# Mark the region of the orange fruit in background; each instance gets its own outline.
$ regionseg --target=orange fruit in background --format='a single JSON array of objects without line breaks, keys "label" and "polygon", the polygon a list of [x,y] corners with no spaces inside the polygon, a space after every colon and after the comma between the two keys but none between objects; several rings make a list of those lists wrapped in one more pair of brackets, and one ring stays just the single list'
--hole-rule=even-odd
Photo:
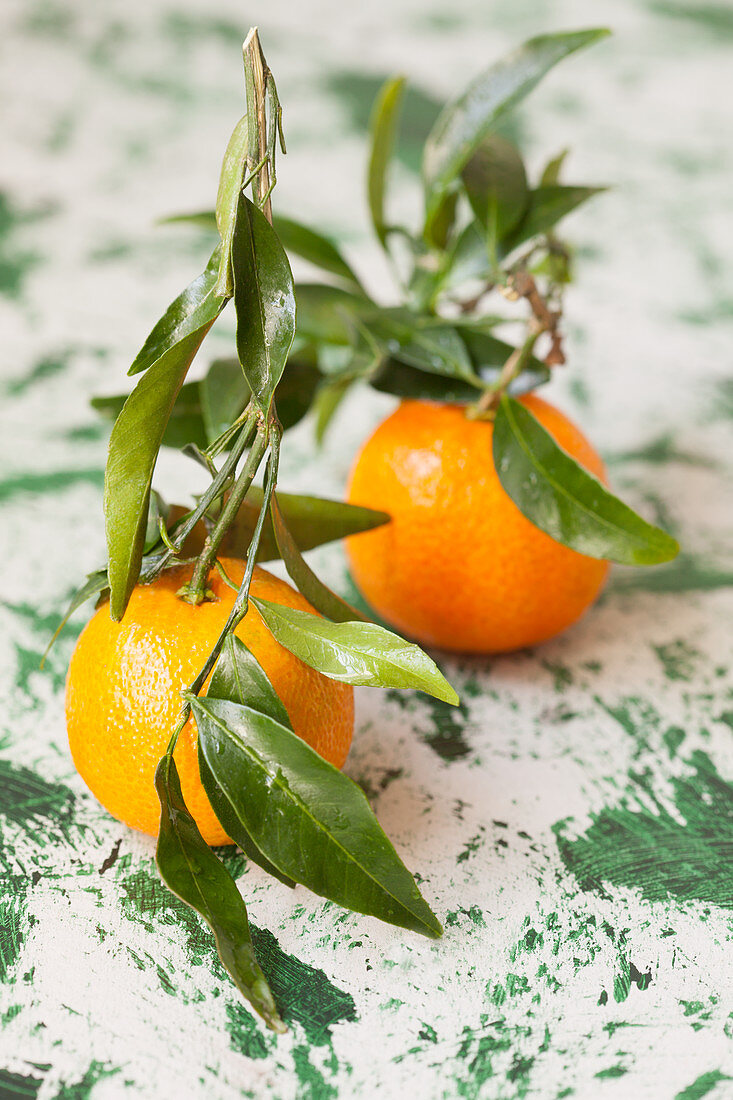
[{"label": "orange fruit in background", "polygon": [[[348,501],[390,513],[390,524],[348,538],[347,551],[355,583],[369,604],[400,631],[426,644],[459,652],[489,653],[513,650],[546,641],[575,622],[598,595],[607,573],[607,562],[587,557],[559,544],[526,519],[500,485],[492,457],[493,423],[468,419],[459,406],[407,400],[377,427],[358,455],[349,478]],[[602,459],[572,422],[552,405],[533,394],[520,399],[562,448],[599,479],[606,480]]]},{"label": "orange fruit in background", "polygon": [[[151,584],[135,587],[121,623],[112,622],[106,602],[98,609],[81,634],[71,659],[67,680],[66,709],[69,743],[76,768],[95,796],[115,818],[150,835],[157,835],[161,809],[154,786],[155,769],[167,746],[181,706],[180,690],[189,685],[205,662],[231,610],[236,594],[214,570],[207,581],[217,600],[194,607],[176,597],[177,590],[192,577],[192,564],[167,571]],[[337,682],[308,667],[273,638],[253,605],[235,631],[259,661],[285,706],[295,732],[337,768],[343,766],[352,740],[354,712],[352,687]],[[188,720],[174,752],[185,802],[208,844],[231,843],[214,814],[199,778],[195,722]],[[288,584],[258,567],[254,572],[250,594],[286,606],[313,612],[305,598]],[[242,560],[221,559],[227,574],[238,586],[245,572]]]}]

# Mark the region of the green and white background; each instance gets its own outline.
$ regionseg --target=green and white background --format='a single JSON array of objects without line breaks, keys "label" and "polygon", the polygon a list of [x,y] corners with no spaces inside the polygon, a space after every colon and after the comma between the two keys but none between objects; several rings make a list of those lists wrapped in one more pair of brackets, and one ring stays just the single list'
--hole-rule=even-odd
[{"label": "green and white background", "polygon": [[[731,564],[731,341],[733,333],[730,115],[733,5],[680,0],[542,3],[409,0],[344,6],[331,0],[207,3],[203,0],[3,0],[0,21],[3,152],[0,173],[1,480],[0,969],[0,1096],[104,1100],[121,1096],[207,1098],[455,1097],[716,1100],[733,1095],[730,937],[733,902]],[[279,83],[289,146],[275,197],[278,208],[333,233],[385,303],[394,291],[368,231],[363,194],[365,125],[372,96],[385,76],[401,70],[412,79],[404,147],[396,169],[397,209],[410,216],[419,143],[436,104],[514,43],[541,31],[609,23],[615,37],[562,65],[532,96],[516,122],[531,167],[572,144],[569,179],[616,186],[569,221],[568,234],[579,246],[578,282],[567,298],[569,364],[554,394],[605,454],[616,490],[679,537],[684,555],[672,565],[650,571],[615,570],[600,604],[569,634],[535,652],[489,660],[440,661],[464,700],[459,711],[416,695],[361,690],[349,774],[359,781],[446,927],[442,941],[429,942],[271,882],[234,853],[227,857],[250,907],[258,951],[291,1031],[279,1040],[259,1026],[220,968],[205,926],[159,884],[151,841],[114,822],[88,793],[70,765],[62,713],[65,668],[84,616],[68,625],[43,672],[39,659],[71,589],[104,559],[101,495],[107,429],[88,408],[89,396],[123,389],[125,369],[160,311],[201,266],[208,244],[194,228],[153,227],[167,213],[212,206],[222,149],[242,105],[241,39],[255,21]],[[340,495],[355,447],[392,401],[360,392],[348,401],[320,454],[307,422],[286,437],[281,486]],[[196,468],[163,453],[157,483],[170,500],[198,486]],[[325,578],[349,591],[341,550],[316,554]]]}]

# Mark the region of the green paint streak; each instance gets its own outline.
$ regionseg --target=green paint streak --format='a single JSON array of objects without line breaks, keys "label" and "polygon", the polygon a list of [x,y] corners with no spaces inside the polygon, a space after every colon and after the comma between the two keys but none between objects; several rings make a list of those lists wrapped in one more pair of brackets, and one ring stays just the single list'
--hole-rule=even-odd
[{"label": "green paint streak", "polygon": [[[457,707],[427,696],[420,697],[419,701],[407,694],[391,690],[386,695],[403,710],[414,715],[414,728],[421,740],[431,748],[444,762],[449,763],[465,758],[471,754],[471,748],[465,738],[465,724],[469,713],[466,704],[462,703]],[[420,714],[423,709],[427,709],[432,725],[432,729],[425,729],[420,722]]]},{"label": "green paint streak", "polygon": [[233,1050],[250,1059],[261,1059],[266,1058],[274,1043],[266,1039],[261,1027],[249,1011],[240,1002],[233,1002],[226,1005],[227,1023],[227,1028],[230,1038],[230,1045]]},{"label": "green paint streak", "polygon": [[49,379],[65,371],[68,366],[71,354],[70,350],[44,356],[35,363],[27,374],[8,383],[6,391],[9,396],[17,396],[21,395],[38,383],[44,383]]},{"label": "green paint streak", "polygon": [[[452,1082],[457,1095],[465,1100],[476,1100],[484,1094],[483,1086],[495,1074],[494,1061],[496,1055],[511,1050],[512,1040],[510,1036],[501,1032],[496,1035],[490,1033],[478,1034],[473,1033],[470,1028],[464,1026],[462,1042],[457,1054],[457,1059],[465,1064],[466,1076],[461,1079],[456,1079]],[[524,1095],[518,1091],[517,1095]]]},{"label": "green paint streak", "polygon": [[330,1045],[331,1027],[340,1022],[352,1022],[357,1020],[356,1006],[351,995],[335,986],[322,970],[313,967],[283,951],[272,933],[252,927],[252,936],[258,960],[268,980],[282,1016],[288,1024],[300,1023],[310,1046]]},{"label": "green paint streak", "polygon": [[53,1100],[89,1100],[95,1087],[99,1082],[110,1078],[120,1072],[120,1067],[111,1067],[107,1064],[93,1060],[82,1078],[77,1082],[72,1083],[64,1082],[55,1096]]},{"label": "green paint streak", "polygon": [[594,1076],[599,1079],[609,1079],[618,1078],[624,1076],[628,1071],[625,1067],[618,1065],[599,1071]]},{"label": "green paint streak", "polygon": [[666,645],[652,647],[662,664],[665,676],[670,680],[690,682],[694,676],[697,661],[703,656],[683,640],[677,640]]},{"label": "green paint streak", "polygon": [[714,468],[716,464],[712,461],[702,456],[681,451],[677,449],[674,438],[671,434],[665,434],[638,449],[618,453],[607,458],[608,465],[630,462],[643,462],[654,465],[664,465],[668,463],[674,463],[706,468]]},{"label": "green paint streak", "polygon": [[685,731],[680,727],[673,726],[668,728],[662,735],[663,740],[667,748],[671,759],[677,755],[677,751],[685,740]]},{"label": "green paint streak", "polygon": [[44,1079],[29,1075],[16,1074],[6,1069],[0,1069],[0,1097],[4,1100],[33,1100],[38,1094]]},{"label": "green paint streak", "polygon": [[686,555],[680,555],[674,562],[651,569],[641,570],[615,571],[608,591],[609,595],[633,591],[644,591],[660,593],[673,593],[695,591],[710,591],[733,586],[733,570],[715,568]]},{"label": "green paint streak", "polygon": [[2,793],[2,802],[0,806],[0,820],[22,828],[35,840],[45,847],[49,838],[48,824],[65,830],[71,821],[74,801],[73,793],[64,785],[46,780],[29,769],[15,765],[5,760],[0,760],[0,789]]},{"label": "green paint streak", "polygon": [[0,982],[11,984],[15,967],[21,955],[29,922],[27,915],[27,878],[7,874],[0,877]]},{"label": "green paint streak", "polygon": [[14,475],[0,481],[0,503],[22,494],[41,495],[54,493],[79,484],[88,484],[101,488],[104,480],[104,471],[97,468],[51,471],[38,474],[30,473]]},{"label": "green paint streak", "polygon": [[[566,836],[566,822],[557,822],[553,828],[562,861],[584,890],[602,892],[604,883],[639,889],[643,897],[652,901],[666,900],[670,894],[682,901],[697,900],[733,909],[733,787],[721,778],[707,755],[697,750],[689,760],[695,774],[685,778],[672,778],[671,785],[675,807],[683,821],[676,820],[657,800],[657,813],[652,813],[640,802],[605,809],[593,817],[593,823],[585,834],[573,840]],[[645,793],[654,799],[653,793],[647,787]]]},{"label": "green paint streak", "polygon": [[0,192],[0,294],[12,299],[20,298],[25,278],[40,261],[40,256],[35,252],[21,249],[17,243],[17,230],[25,224],[30,223],[47,216],[48,211],[22,212],[13,205],[7,193]]},{"label": "green paint streak", "polygon": [[336,1087],[327,1081],[320,1070],[311,1063],[309,1047],[304,1045],[293,1047],[292,1055],[299,1086],[297,1094],[298,1100],[335,1100],[338,1094]]},{"label": "green paint streak", "polygon": [[700,1100],[714,1089],[720,1082],[731,1080],[729,1076],[718,1070],[713,1070],[700,1075],[695,1081],[676,1094],[674,1100]]},{"label": "green paint streak", "polygon": [[692,4],[676,3],[671,3],[666,0],[658,0],[650,4],[650,9],[661,15],[693,23],[698,26],[708,31],[717,38],[733,36],[733,12],[728,5],[697,3]]}]

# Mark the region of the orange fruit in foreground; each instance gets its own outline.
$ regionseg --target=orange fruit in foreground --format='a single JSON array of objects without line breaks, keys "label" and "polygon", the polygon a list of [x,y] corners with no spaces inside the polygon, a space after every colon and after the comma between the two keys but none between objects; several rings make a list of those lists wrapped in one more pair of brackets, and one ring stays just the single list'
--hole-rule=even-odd
[{"label": "orange fruit in foreground", "polygon": [[[607,563],[580,554],[556,542],[526,519],[502,488],[492,461],[493,423],[468,419],[462,407],[408,400],[380,424],[362,448],[351,472],[348,501],[390,513],[392,523],[346,540],[353,579],[369,604],[400,631],[426,644],[460,652],[486,653],[513,650],[545,641],[574,623],[598,595],[607,573]],[[521,400],[559,444],[592,474],[605,481],[604,463],[579,430],[556,407],[530,394]]]},{"label": "orange fruit in foreground", "polygon": [[[72,656],[67,679],[66,708],[69,742],[75,765],[92,792],[114,817],[153,836],[159,831],[160,807],[154,785],[155,769],[168,744],[181,704],[179,691],[189,685],[204,664],[231,610],[236,594],[213,570],[207,583],[217,599],[195,607],[176,597],[177,590],[192,577],[192,565],[169,570],[152,583],[135,587],[121,623],[112,622],[107,603],[100,607],[82,632]],[[260,662],[286,709],[296,733],[336,767],[343,766],[353,734],[353,688],[327,678],[304,664],[272,638],[255,607],[251,606],[235,632]],[[195,723],[191,719],[181,734],[174,754],[186,803],[208,844],[231,843],[215,816],[199,779]],[[292,586],[256,567],[250,594],[300,610],[314,610]],[[240,584],[245,566],[241,560],[221,559],[232,582]]]}]

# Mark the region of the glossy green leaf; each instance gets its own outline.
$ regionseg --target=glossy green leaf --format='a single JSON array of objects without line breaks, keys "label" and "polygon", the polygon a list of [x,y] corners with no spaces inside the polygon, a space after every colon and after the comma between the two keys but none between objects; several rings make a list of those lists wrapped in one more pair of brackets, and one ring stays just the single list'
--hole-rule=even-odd
[{"label": "glossy green leaf", "polygon": [[140,571],[153,472],[166,427],[191,361],[205,333],[199,329],[177,343],[145,372],[125,404],[116,421],[111,434],[105,476],[104,508],[108,551],[108,568],[111,592],[110,611],[115,622],[121,619]]},{"label": "glossy green leaf", "polygon": [[[176,399],[162,437],[162,445],[180,449],[190,442],[202,448],[210,442],[202,415],[202,407],[200,382],[188,382],[183,384]],[[115,420],[124,406],[128,394],[92,398],[91,406],[106,419]],[[241,368],[237,362],[238,372],[241,380]]]},{"label": "glossy green leaf", "polygon": [[454,327],[445,321],[420,317],[401,307],[375,311],[364,319],[364,325],[381,347],[384,355],[390,355],[418,369],[478,383],[474,375],[471,362],[462,339]]},{"label": "glossy green leaf", "polygon": [[492,200],[496,205],[496,236],[499,241],[515,227],[525,213],[529,195],[524,164],[518,150],[510,141],[498,134],[491,134],[485,137],[466,164],[462,173],[462,181],[475,216],[484,227],[488,226],[489,207]]},{"label": "glossy green leaf", "polygon": [[286,874],[318,894],[351,909],[429,936],[439,936],[443,930],[374,816],[360,788],[320,756],[289,729],[262,713],[229,702],[207,699],[192,701],[202,749],[210,768],[244,826],[268,858]]},{"label": "glossy green leaf", "polygon": [[239,198],[245,174],[248,145],[248,122],[246,114],[237,123],[229,140],[222,164],[216,205],[215,220],[222,242],[222,247],[217,282],[217,293],[230,298],[234,292],[234,284],[232,266],[232,248]]},{"label": "glossy green leaf", "polygon": [[[342,502],[318,497],[278,492],[279,504],[288,527],[300,551],[304,552],[317,546],[389,523],[390,517],[385,513]],[[244,556],[257,520],[263,500],[263,489],[252,486],[222,546],[222,553],[228,552]],[[267,516],[262,534],[258,555],[258,561],[277,560],[280,556],[270,517]]]},{"label": "glossy green leaf", "polygon": [[237,318],[237,352],[254,399],[264,411],[269,410],[273,395],[284,369],[295,333],[295,301],[292,275],[286,254],[277,235],[262,212],[245,196],[240,194],[232,250],[232,262],[235,286],[234,299]]},{"label": "glossy green leaf", "polygon": [[148,370],[177,347],[186,350],[179,352],[179,358],[190,351],[189,364],[204,337],[227,301],[215,292],[221,249],[218,245],[209,260],[206,268],[171,304],[152,330],[128,371],[129,376]]},{"label": "glossy green leaf", "polygon": [[492,435],[494,463],[502,486],[523,514],[534,524],[557,541],[585,555],[631,565],[649,565],[671,560],[680,551],[677,542],[664,531],[648,523],[612,494],[563,450],[527,408],[511,397],[501,398]]},{"label": "glossy green leaf", "polygon": [[357,276],[330,239],[297,221],[281,215],[275,215],[273,219],[274,227],[286,251],[292,253],[349,283],[361,294],[362,288]]},{"label": "glossy green leaf", "polygon": [[541,187],[531,192],[527,213],[515,230],[503,243],[505,253],[534,237],[547,233],[564,217],[592,197],[607,190],[603,187],[568,186],[556,184]]},{"label": "glossy green leaf", "polygon": [[[515,352],[516,348],[483,330],[479,322],[475,325],[467,323],[460,327],[460,333],[472,361],[474,371],[485,384],[491,384],[498,380],[499,375],[508,358]],[[543,362],[534,356],[530,356],[521,372],[510,384],[509,393],[515,395],[527,392],[548,381],[551,372]]]},{"label": "glossy green leaf", "polygon": [[241,639],[230,633],[223,646],[221,654],[215,666],[207,692],[207,697],[234,702],[267,715],[282,725],[291,728],[290,718],[282,701],[275,691],[263,668]]},{"label": "glossy green leaf", "polygon": [[281,1019],[265,977],[255,958],[245,904],[233,880],[222,864],[203,839],[183,800],[177,769],[172,756],[165,755],[156,769],[155,784],[161,804],[161,821],[156,853],[156,861],[162,878],[171,891],[200,914],[212,930],[221,961],[240,991],[271,1029],[283,1033],[286,1029]]},{"label": "glossy green leaf", "polygon": [[273,528],[280,556],[292,581],[313,607],[323,615],[335,622],[367,621],[364,615],[323,584],[304,559],[295,541],[288,528],[278,503],[277,497],[274,493],[270,508]]},{"label": "glossy green leaf", "polygon": [[368,381],[375,390],[401,398],[429,401],[464,404],[477,401],[481,393],[475,386],[459,379],[431,373],[418,369],[392,357],[385,357]]},{"label": "glossy green leaf", "polygon": [[331,344],[347,346],[353,342],[354,328],[353,318],[359,318],[375,308],[367,299],[339,287],[320,284],[298,284],[296,288],[297,316],[297,332],[299,337],[317,344]]},{"label": "glossy green leaf", "polygon": [[372,110],[369,127],[370,133],[370,148],[367,178],[367,192],[369,209],[374,230],[381,245],[385,248],[389,229],[385,217],[385,196],[388,168],[394,148],[397,134],[401,104],[405,86],[405,77],[395,77],[387,80],[379,91]]},{"label": "glossy green leaf", "polygon": [[552,67],[569,54],[606,36],[609,32],[600,28],[579,32],[544,35],[531,39],[473,80],[463,94],[445,107],[439,116],[426,142],[423,158],[423,174],[426,197],[426,226],[428,230],[447,192],[455,188],[457,178],[483,138],[494,128],[499,119],[529,93]]},{"label": "glossy green leaf", "polygon": [[389,688],[414,688],[454,705],[459,704],[458,696],[432,660],[420,648],[376,624],[365,622],[334,623],[312,614],[252,597],[251,601],[257,608],[275,638],[305,663],[333,679],[352,684]]}]

